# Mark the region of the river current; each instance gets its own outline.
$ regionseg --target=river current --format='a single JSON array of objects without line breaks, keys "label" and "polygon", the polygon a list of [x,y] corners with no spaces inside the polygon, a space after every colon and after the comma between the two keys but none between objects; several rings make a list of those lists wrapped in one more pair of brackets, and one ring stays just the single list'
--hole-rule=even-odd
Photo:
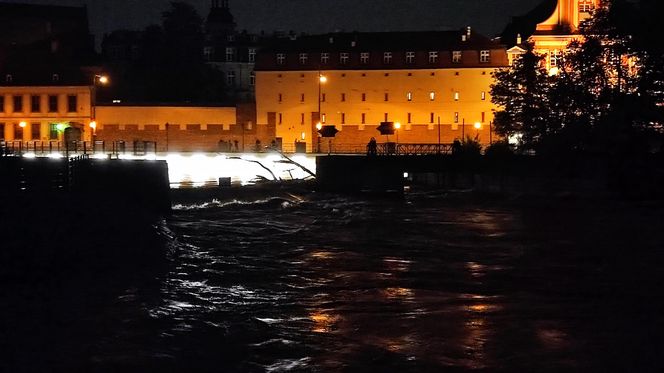
[{"label": "river current", "polygon": [[404,199],[384,199],[321,194],[266,196],[248,199],[211,200],[175,205],[173,216],[155,225],[165,261],[154,268],[128,271],[121,276],[100,280],[63,277],[11,285],[0,299],[4,311],[1,371],[281,372],[374,371],[380,372],[471,371],[559,372],[564,371],[661,371],[663,346],[662,254],[662,205],[615,201],[577,201],[564,199],[510,200],[429,191],[407,193]]}]

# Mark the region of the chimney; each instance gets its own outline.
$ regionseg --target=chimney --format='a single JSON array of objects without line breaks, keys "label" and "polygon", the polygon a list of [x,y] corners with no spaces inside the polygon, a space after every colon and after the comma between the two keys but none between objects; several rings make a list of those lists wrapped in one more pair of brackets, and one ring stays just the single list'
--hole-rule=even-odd
[{"label": "chimney", "polygon": [[517,35],[516,44],[518,45],[522,44],[522,38],[520,33],[518,34]]}]

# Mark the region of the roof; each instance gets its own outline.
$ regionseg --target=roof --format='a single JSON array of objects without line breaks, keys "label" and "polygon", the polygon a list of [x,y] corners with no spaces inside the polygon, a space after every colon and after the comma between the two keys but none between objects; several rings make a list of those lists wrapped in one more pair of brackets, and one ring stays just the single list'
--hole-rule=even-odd
[{"label": "roof", "polygon": [[558,0],[542,0],[537,6],[527,13],[521,16],[513,17],[510,23],[505,28],[501,34],[501,41],[507,45],[512,45],[516,44],[517,35],[521,35],[522,39],[525,40],[535,33],[536,28],[538,24],[547,20],[554,12],[558,3]]},{"label": "roof", "polygon": [[502,48],[502,45],[480,34],[471,31],[469,40],[463,41],[462,36],[467,34],[467,29],[449,31],[417,31],[395,32],[363,32],[333,33],[317,35],[303,35],[295,37],[275,39],[265,45],[261,52],[334,52],[357,50],[368,51],[416,51],[449,50],[486,49]]}]

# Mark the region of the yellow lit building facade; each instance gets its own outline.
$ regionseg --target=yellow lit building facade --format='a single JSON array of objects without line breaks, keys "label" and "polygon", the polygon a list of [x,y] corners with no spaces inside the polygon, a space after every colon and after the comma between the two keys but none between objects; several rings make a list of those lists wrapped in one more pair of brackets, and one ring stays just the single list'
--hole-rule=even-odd
[{"label": "yellow lit building facade", "polygon": [[[258,127],[275,128],[276,141],[286,152],[295,149],[297,143],[305,143],[308,152],[325,151],[330,144],[339,152],[363,152],[368,141],[373,137],[379,142],[417,143],[422,144],[449,143],[466,136],[477,137],[483,144],[488,144],[492,136],[490,125],[493,119],[491,99],[489,94],[493,71],[508,64],[505,47],[467,29],[460,31],[431,32],[365,33],[341,33],[311,36],[283,40],[263,49],[259,54],[256,67],[256,106]],[[316,125],[319,121],[324,125],[334,125],[338,131],[332,143],[318,136]],[[381,122],[398,122],[402,126],[392,135],[383,137],[377,129]]]},{"label": "yellow lit building facade", "polygon": [[37,142],[64,141],[65,132],[74,140],[90,140],[91,134],[89,125],[92,119],[91,92],[91,86],[24,86],[2,85],[0,89],[0,139],[6,142],[18,141],[30,146]]}]

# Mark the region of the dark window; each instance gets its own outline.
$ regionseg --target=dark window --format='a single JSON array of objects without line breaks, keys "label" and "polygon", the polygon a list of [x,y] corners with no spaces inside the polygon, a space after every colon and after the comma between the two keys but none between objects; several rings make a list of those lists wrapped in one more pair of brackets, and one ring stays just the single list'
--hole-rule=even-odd
[{"label": "dark window", "polygon": [[341,93],[341,100],[343,103],[346,99],[346,97],[345,93]]},{"label": "dark window", "polygon": [[361,124],[365,124],[366,114],[367,113],[362,113],[361,116]]},{"label": "dark window", "polygon": [[408,123],[412,123],[412,113],[407,113],[407,119]]},{"label": "dark window", "polygon": [[361,95],[362,101],[366,101],[366,94],[364,93],[362,93],[362,97]]},{"label": "dark window", "polygon": [[15,95],[17,96],[13,96],[14,112],[22,112],[23,110],[23,97],[19,95]]},{"label": "dark window", "polygon": [[389,101],[389,95],[390,94],[386,93],[384,95],[384,101]]},{"label": "dark window", "polygon": [[3,112],[4,112],[4,96],[2,95],[0,95],[0,113]]},{"label": "dark window", "polygon": [[32,95],[31,98],[31,112],[36,113],[40,112],[41,110],[40,103],[41,97],[38,95]]},{"label": "dark window", "polygon": [[75,95],[69,95],[68,98],[68,112],[77,112],[77,105],[78,107],[77,96]]},{"label": "dark window", "polygon": [[341,124],[345,124],[345,113],[341,113]]},{"label": "dark window", "polygon": [[40,140],[41,135],[40,124],[41,123],[32,123],[31,126],[31,139],[34,140]]},{"label": "dark window", "polygon": [[57,112],[58,110],[58,96],[56,95],[49,95],[48,99],[49,111],[51,113]]},{"label": "dark window", "polygon": [[4,136],[4,131],[5,125],[4,123],[0,123],[0,140],[4,140],[5,139]]},{"label": "dark window", "polygon": [[384,113],[384,121],[387,122],[388,120],[388,113]]},{"label": "dark window", "polygon": [[433,123],[434,121],[434,113],[432,113],[434,112],[430,113],[430,123]]}]

